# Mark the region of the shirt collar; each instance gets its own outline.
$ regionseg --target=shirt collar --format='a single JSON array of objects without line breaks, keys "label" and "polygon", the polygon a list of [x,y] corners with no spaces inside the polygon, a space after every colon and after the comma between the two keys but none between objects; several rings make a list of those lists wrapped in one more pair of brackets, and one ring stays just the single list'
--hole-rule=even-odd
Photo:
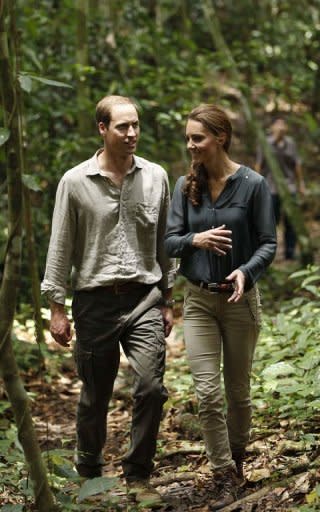
[{"label": "shirt collar", "polygon": [[243,175],[244,167],[243,165],[240,165],[236,172],[232,174],[232,175],[228,177],[227,182],[233,181],[237,179]]},{"label": "shirt collar", "polygon": [[[95,175],[99,174],[102,175],[101,170],[99,166],[98,160],[98,156],[103,150],[103,148],[99,148],[96,152],[88,161],[88,166],[86,171],[86,175],[89,176]],[[142,168],[142,163],[140,158],[134,155],[133,156],[133,164],[131,168],[129,170],[127,174],[130,174],[134,172],[134,171]]]},{"label": "shirt collar", "polygon": [[[287,136],[283,136],[281,140],[279,141],[276,141],[274,136],[271,133],[270,137],[270,141],[272,145],[279,147],[284,147],[287,143]],[[279,143],[280,142],[280,145]]]}]

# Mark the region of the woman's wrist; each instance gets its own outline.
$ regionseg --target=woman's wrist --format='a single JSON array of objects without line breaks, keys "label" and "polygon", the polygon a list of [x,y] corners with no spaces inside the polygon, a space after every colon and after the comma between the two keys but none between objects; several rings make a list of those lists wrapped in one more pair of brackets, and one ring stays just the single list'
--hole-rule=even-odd
[{"label": "woman's wrist", "polygon": [[199,247],[199,238],[200,234],[199,233],[195,233],[197,234],[194,234],[192,241],[192,245],[195,247]]}]

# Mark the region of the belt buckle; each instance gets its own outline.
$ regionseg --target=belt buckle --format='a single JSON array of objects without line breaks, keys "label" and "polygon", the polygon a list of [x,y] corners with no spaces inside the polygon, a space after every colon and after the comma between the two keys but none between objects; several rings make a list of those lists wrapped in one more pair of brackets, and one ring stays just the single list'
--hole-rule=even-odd
[{"label": "belt buckle", "polygon": [[213,294],[218,294],[219,292],[219,288],[218,283],[208,283],[208,291]]}]

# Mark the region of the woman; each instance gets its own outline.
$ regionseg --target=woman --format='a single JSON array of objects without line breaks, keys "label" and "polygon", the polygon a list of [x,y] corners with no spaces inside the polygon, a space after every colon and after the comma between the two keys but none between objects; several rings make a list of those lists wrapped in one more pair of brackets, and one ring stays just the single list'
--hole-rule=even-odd
[{"label": "woman", "polygon": [[[231,123],[224,111],[214,105],[207,104],[196,107],[189,115],[186,127],[187,147],[191,154],[192,162],[190,170],[186,177],[179,177],[174,192],[168,222],[165,244],[169,256],[181,258],[180,271],[186,278],[184,306],[184,332],[187,355],[193,376],[199,407],[199,415],[208,458],[214,469],[214,482],[220,492],[212,509],[217,510],[236,500],[236,489],[243,477],[242,463],[249,437],[251,417],[250,390],[250,375],[254,351],[261,323],[261,310],[259,294],[256,284],[257,280],[273,259],[276,249],[276,232],[270,192],[264,178],[252,170],[231,160],[228,154],[232,133]],[[224,384],[227,406],[227,418],[224,414],[224,397],[222,393],[220,369],[222,352]]]}]

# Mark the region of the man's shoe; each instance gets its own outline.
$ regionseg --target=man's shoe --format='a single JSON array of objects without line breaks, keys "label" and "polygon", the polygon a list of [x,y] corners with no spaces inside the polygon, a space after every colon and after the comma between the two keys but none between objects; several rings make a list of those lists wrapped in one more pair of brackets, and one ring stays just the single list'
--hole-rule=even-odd
[{"label": "man's shoe", "polygon": [[236,468],[237,476],[239,480],[239,484],[243,484],[245,480],[243,468],[243,464],[245,457],[245,452],[233,452],[232,455],[232,457],[236,465]]},{"label": "man's shoe", "polygon": [[135,480],[126,480],[127,488],[127,492],[128,496],[134,499],[138,503],[150,508],[158,508],[162,506],[163,502],[161,496],[155,488],[150,484],[149,479],[139,479]]},{"label": "man's shoe", "polygon": [[102,467],[101,465],[97,465],[91,466],[81,463],[75,465],[75,467],[79,475],[79,476],[90,479],[103,476],[102,475]]},{"label": "man's shoe", "polygon": [[239,480],[239,484],[243,483],[245,480],[243,468],[243,461],[241,460],[237,460],[235,461],[236,465],[237,476]]},{"label": "man's shoe", "polygon": [[232,466],[223,470],[215,472],[214,479],[218,486],[218,490],[217,497],[214,501],[210,503],[210,511],[214,511],[219,510],[236,501],[237,497],[238,479],[235,468]]}]

